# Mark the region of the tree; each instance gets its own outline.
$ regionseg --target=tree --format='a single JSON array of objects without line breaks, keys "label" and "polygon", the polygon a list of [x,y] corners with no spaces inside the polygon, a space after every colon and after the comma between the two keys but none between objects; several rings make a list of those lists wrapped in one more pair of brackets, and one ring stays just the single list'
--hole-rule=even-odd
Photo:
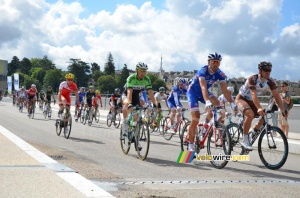
[{"label": "tree", "polygon": [[28,58],[24,57],[20,63],[20,67],[19,68],[20,72],[21,72],[28,75],[30,74],[30,70],[32,66],[30,60]]},{"label": "tree", "polygon": [[152,74],[147,74],[147,75],[150,79],[152,84],[158,79],[160,79],[158,77]]},{"label": "tree", "polygon": [[43,82],[46,72],[46,70],[42,68],[38,67],[36,68],[32,68],[31,71],[31,78],[35,78],[36,79],[42,84],[43,84]]},{"label": "tree", "polygon": [[108,92],[109,93],[113,93],[114,89],[115,89],[116,85],[115,79],[110,75],[104,75],[106,76],[102,76],[98,79],[97,84],[98,88],[100,89],[103,94],[104,91],[104,93]]},{"label": "tree", "polygon": [[87,87],[90,76],[90,66],[86,63],[82,61],[79,60],[81,59],[70,59],[70,60],[72,64],[68,66],[68,70],[69,72],[74,74],[75,76],[75,80],[79,88],[80,87]]},{"label": "tree", "polygon": [[93,62],[95,63],[91,63],[91,71],[93,75],[95,73],[93,72],[100,71],[100,67],[97,63]]},{"label": "tree", "polygon": [[152,83],[152,87],[154,91],[158,91],[160,87],[164,87],[167,91],[167,87],[165,82],[161,79],[158,79]]},{"label": "tree", "polygon": [[45,69],[46,70],[53,69],[57,68],[55,67],[55,63],[54,65],[51,60],[50,61],[46,55],[41,59],[39,58],[32,58],[30,61],[32,65],[33,69],[34,68],[36,67]]},{"label": "tree", "polygon": [[64,79],[63,72],[61,70],[57,69],[51,69],[46,72],[45,77],[43,83],[44,81],[44,86],[45,88],[49,86],[51,86],[54,91],[57,92],[60,84]]},{"label": "tree", "polygon": [[111,51],[108,56],[107,61],[105,64],[104,71],[106,75],[112,75],[114,79],[115,75],[115,68],[113,60],[113,55],[112,57]]},{"label": "tree", "polygon": [[35,83],[37,90],[41,90],[42,88],[42,86],[40,82],[36,79],[32,78],[29,76],[25,74],[24,77],[24,81],[23,83],[25,87],[29,89],[33,83],[34,85]]},{"label": "tree", "polygon": [[100,77],[104,75],[105,74],[101,71],[99,70],[97,71],[98,70],[94,71],[92,75],[92,80],[93,78],[94,82],[98,82],[97,81],[99,78]]},{"label": "tree", "polygon": [[20,66],[20,62],[17,56],[13,56],[12,60],[11,61],[8,65],[8,72],[7,76],[11,76],[12,75],[18,70]]},{"label": "tree", "polygon": [[117,86],[121,88],[122,87],[124,86],[129,75],[129,71],[126,64],[124,64],[124,66],[121,72],[121,74],[119,78],[117,78]]}]

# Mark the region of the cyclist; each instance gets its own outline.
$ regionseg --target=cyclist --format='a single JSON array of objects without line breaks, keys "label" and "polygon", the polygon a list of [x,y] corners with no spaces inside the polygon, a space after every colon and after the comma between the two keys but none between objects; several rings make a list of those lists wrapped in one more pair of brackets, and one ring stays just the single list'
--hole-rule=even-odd
[{"label": "cyclist", "polygon": [[[126,87],[124,91],[124,93],[126,97],[127,98],[123,97],[123,103],[124,105],[122,113],[123,113],[123,120],[122,135],[121,139],[122,139],[127,135],[128,127],[128,122],[127,117],[129,112],[132,111],[131,107],[136,106],[140,106],[140,92],[145,88],[148,92],[150,96],[150,98],[154,105],[154,107],[156,107],[152,87],[151,81],[149,77],[146,74],[148,67],[145,63],[139,62],[136,66],[136,73],[129,76],[126,81]],[[137,118],[137,114],[134,118],[135,121]]]},{"label": "cyclist", "polygon": [[157,114],[153,122],[153,125],[156,126],[156,119],[158,115],[158,114],[161,110],[161,103],[159,103],[163,100],[165,100],[165,101],[167,108],[169,108],[167,100],[168,96],[165,93],[165,89],[164,87],[160,87],[159,90],[159,92],[155,93],[155,96],[154,94],[155,102],[157,103],[155,103],[158,108]]},{"label": "cyclist", "polygon": [[23,85],[20,90],[17,91],[17,98],[19,109],[21,108],[21,105],[20,105],[22,101],[24,104],[26,97],[27,99],[27,91]]},{"label": "cyclist", "polygon": [[111,115],[111,112],[115,111],[115,107],[118,106],[118,107],[122,107],[122,104],[118,103],[118,102],[121,97],[120,93],[120,89],[119,88],[115,88],[114,93],[115,94],[112,94],[109,101],[110,107],[109,115],[110,113]]},{"label": "cyclist", "polygon": [[[171,110],[171,113],[170,118],[171,122],[170,133],[175,133],[174,130],[175,127],[178,121],[180,121],[181,117],[181,113],[182,105],[180,101],[180,97],[187,92],[186,85],[187,81],[183,78],[179,78],[178,83],[177,85],[173,87],[167,100],[168,106]],[[177,116],[177,122],[174,122],[175,116],[176,114]]]},{"label": "cyclist", "polygon": [[98,108],[99,104],[100,101],[100,107],[102,108],[103,107],[101,95],[100,90],[96,90],[96,95],[93,99],[93,106],[95,110]]},{"label": "cyclist", "polygon": [[46,101],[45,99],[43,111],[46,111],[46,107],[48,102],[50,105],[51,101],[51,94],[54,102],[55,103],[56,102],[54,96],[52,89],[51,85],[50,87],[49,85],[46,92]]},{"label": "cyclist", "polygon": [[[254,118],[254,116],[264,116],[265,113],[257,97],[261,92],[270,88],[271,91],[284,117],[286,117],[286,113],[283,106],[282,101],[278,92],[276,83],[270,78],[270,73],[272,69],[272,64],[269,62],[263,61],[258,64],[259,73],[251,76],[247,79],[244,85],[239,89],[239,93],[236,98],[236,103],[239,109],[243,114],[245,118],[243,125],[243,141],[241,144],[245,149],[251,151],[253,147],[250,145],[248,133],[251,126],[252,121]],[[254,126],[253,130],[256,132],[258,131],[264,120],[262,119]]]},{"label": "cyclist", "polygon": [[[85,112],[87,107],[92,107],[93,98],[96,97],[95,91],[94,90],[94,86],[90,85],[92,86],[89,86],[89,90],[86,93],[86,98],[84,110]],[[92,111],[89,111],[90,119],[92,119]],[[88,121],[91,122],[91,120]]]},{"label": "cyclist", "polygon": [[44,103],[45,95],[45,94],[43,90],[41,90],[39,95],[40,101],[39,100],[39,105],[41,108]]},{"label": "cyclist", "polygon": [[[28,95],[28,99],[29,101],[27,105],[28,117],[30,113],[29,109],[31,108],[31,104],[32,105],[35,105],[36,101],[38,98],[38,92],[36,88],[36,85],[34,84],[32,84],[30,89],[27,91]],[[31,103],[30,101],[32,101],[32,104]]]},{"label": "cyclist", "polygon": [[80,90],[79,92],[78,90],[79,102],[75,107],[75,117],[74,115],[76,122],[78,119],[78,113],[80,106],[84,105],[85,97],[86,97],[85,88],[83,87],[81,87]]},{"label": "cyclist", "polygon": [[76,92],[75,93],[76,99],[76,104],[77,104],[79,100],[78,93],[77,85],[73,82],[74,78],[74,75],[71,73],[69,73],[65,75],[65,79],[67,79],[61,83],[59,87],[58,98],[59,106],[58,119],[60,119],[62,112],[63,114],[63,109],[64,107],[62,102],[63,98],[66,100],[66,105],[69,109],[70,107],[71,102],[71,98],[70,96],[72,91]]},{"label": "cyclist", "polygon": [[189,144],[188,149],[193,151],[195,146],[194,144],[194,140],[198,123],[200,118],[200,111],[198,101],[202,102],[205,106],[208,112],[205,122],[204,127],[209,128],[206,126],[212,118],[212,113],[211,109],[212,105],[216,106],[220,106],[220,103],[218,99],[213,93],[208,90],[215,82],[219,81],[220,83],[221,90],[227,100],[231,105],[232,109],[236,109],[236,107],[229,91],[227,90],[226,75],[219,69],[222,58],[222,56],[216,52],[213,54],[208,54],[208,65],[201,67],[195,75],[188,89],[187,94],[188,101],[192,119],[189,129]]},{"label": "cyclist", "polygon": [[[226,117],[228,113],[226,109],[226,103],[228,102],[224,95],[225,94],[223,94],[219,96],[218,99],[220,103],[220,107],[221,106],[225,109],[220,109],[220,115],[222,115],[218,118],[218,122],[225,124],[224,123],[225,115]],[[231,94],[231,98],[233,102],[234,100],[234,99],[232,95],[234,91],[234,88],[232,87],[227,87],[227,89]]]}]

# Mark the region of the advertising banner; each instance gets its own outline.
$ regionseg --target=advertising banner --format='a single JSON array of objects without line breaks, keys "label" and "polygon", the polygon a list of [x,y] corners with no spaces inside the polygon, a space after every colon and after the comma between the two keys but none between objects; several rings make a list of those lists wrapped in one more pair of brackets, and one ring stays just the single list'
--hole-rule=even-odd
[{"label": "advertising banner", "polygon": [[19,74],[18,73],[14,73],[14,88],[15,90],[19,90]]},{"label": "advertising banner", "polygon": [[11,94],[12,92],[12,77],[11,76],[7,76],[8,92],[8,94]]}]

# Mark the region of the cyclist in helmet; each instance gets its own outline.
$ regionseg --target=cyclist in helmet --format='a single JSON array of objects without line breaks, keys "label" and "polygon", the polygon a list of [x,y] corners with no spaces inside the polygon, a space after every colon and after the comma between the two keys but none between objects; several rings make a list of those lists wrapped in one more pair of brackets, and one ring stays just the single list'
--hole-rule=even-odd
[{"label": "cyclist in helmet", "polygon": [[52,87],[50,86],[48,86],[45,94],[46,98],[46,100],[44,102],[43,111],[46,111],[46,107],[48,102],[51,103],[51,94],[53,99],[54,104],[56,102],[54,96],[54,92],[53,94]]},{"label": "cyclist in helmet", "polygon": [[160,87],[158,92],[156,92],[154,96],[155,100],[156,103],[155,103],[158,108],[157,112],[156,117],[153,122],[153,126],[156,126],[160,123],[157,123],[157,119],[156,119],[161,110],[161,103],[159,103],[163,100],[165,100],[166,106],[168,108],[169,108],[167,100],[168,96],[165,94],[165,90],[166,91],[164,87]]},{"label": "cyclist in helmet", "polygon": [[[94,90],[94,86],[90,85],[89,88],[89,89],[86,93],[86,98],[84,110],[85,112],[87,107],[92,107],[92,103],[95,96],[96,98],[96,95]],[[89,111],[90,115],[90,118],[92,119],[92,111]],[[93,120],[89,120],[89,122],[93,122],[91,121]]]},{"label": "cyclist in helmet", "polygon": [[[186,88],[187,80],[183,78],[179,78],[178,81],[177,85],[173,87],[167,100],[168,106],[171,110],[170,118],[171,122],[171,126],[168,132],[173,134],[175,133],[174,129],[178,122],[180,121],[181,117],[181,113],[182,105],[180,101],[180,98],[181,96],[186,94],[187,90]],[[176,114],[177,116],[177,122],[174,122],[175,116]]]},{"label": "cyclist in helmet", "polygon": [[216,106],[220,106],[220,103],[218,99],[213,93],[209,91],[209,88],[212,87],[215,82],[219,81],[221,90],[227,100],[231,105],[234,110],[237,108],[233,100],[229,91],[227,90],[226,75],[219,69],[222,58],[222,56],[216,52],[213,54],[208,54],[208,64],[200,68],[193,78],[188,90],[187,95],[189,105],[191,113],[192,120],[189,129],[189,141],[188,150],[192,151],[195,149],[194,140],[198,123],[200,118],[200,111],[198,101],[199,101],[206,105],[204,106],[208,113],[205,120],[204,124],[204,128],[208,129],[208,124],[212,117],[212,111],[211,109],[212,105]]},{"label": "cyclist in helmet", "polygon": [[[278,92],[276,83],[270,78],[270,74],[272,70],[272,63],[264,61],[258,64],[258,74],[251,75],[246,81],[244,85],[240,87],[239,92],[235,100],[235,101],[238,106],[241,112],[245,116],[245,120],[243,124],[243,141],[241,144],[246,150],[251,151],[253,146],[250,144],[249,137],[248,133],[250,132],[250,128],[253,120],[255,116],[261,116],[265,115],[264,109],[262,107],[257,96],[261,94],[261,92],[270,89],[284,117],[287,117],[287,113],[285,111],[282,101]],[[261,119],[253,128],[251,132],[257,132],[260,127],[263,123],[264,119]]]},{"label": "cyclist in helmet", "polygon": [[76,99],[76,104],[79,102],[78,91],[77,85],[73,82],[74,78],[74,75],[71,73],[69,73],[65,75],[65,79],[67,79],[61,83],[59,87],[58,98],[59,106],[58,119],[60,119],[61,115],[63,112],[63,107],[64,109],[63,102],[61,101],[65,100],[66,102],[67,107],[69,108],[71,103],[71,98],[70,96],[72,91],[76,92],[75,93]]},{"label": "cyclist in helmet", "polygon": [[81,87],[80,90],[79,92],[78,90],[79,102],[77,105],[75,103],[75,112],[74,117],[76,122],[78,119],[78,112],[81,105],[83,107],[86,95],[85,91],[85,87]]},{"label": "cyclist in helmet", "polygon": [[[219,111],[221,116],[218,119],[219,122],[223,124],[224,124],[224,121],[225,117],[228,113],[226,109],[226,103],[228,102],[224,95],[225,94],[221,94],[218,98],[219,102],[220,102],[220,106],[221,106],[225,109],[220,109],[220,111]],[[230,86],[228,88],[227,86],[227,90],[231,93],[232,100],[234,101],[234,99],[232,95],[234,91],[234,88]],[[235,115],[237,112],[238,111],[235,111]]]},{"label": "cyclist in helmet", "polygon": [[103,107],[102,100],[100,92],[100,90],[96,90],[95,94],[97,95],[93,98],[93,105],[92,103],[94,110],[95,111],[96,111],[100,103],[100,107],[102,108]]},{"label": "cyclist in helmet", "polygon": [[[128,122],[127,118],[128,114],[128,111],[132,111],[131,107],[140,105],[140,97],[139,93],[144,89],[146,89],[149,95],[151,100],[154,105],[155,101],[150,78],[146,75],[147,69],[148,71],[148,67],[145,63],[139,62],[136,66],[136,73],[129,76],[126,81],[126,87],[124,91],[125,96],[123,102],[124,106],[122,111],[124,120],[122,128],[122,134],[121,139],[125,139],[123,138],[127,135],[128,127]],[[133,119],[137,121],[138,115],[135,115]]]},{"label": "cyclist in helmet", "polygon": [[114,111],[116,106],[122,107],[122,104],[118,104],[118,102],[121,97],[120,93],[120,89],[119,88],[115,88],[114,92],[111,96],[109,101],[110,107],[109,115],[110,114]]},{"label": "cyclist in helmet", "polygon": [[27,107],[28,115],[29,117],[29,110],[32,104],[35,104],[37,99],[38,99],[38,92],[36,88],[36,85],[34,84],[32,84],[30,89],[29,89],[27,93],[28,99],[29,103],[28,101]]}]

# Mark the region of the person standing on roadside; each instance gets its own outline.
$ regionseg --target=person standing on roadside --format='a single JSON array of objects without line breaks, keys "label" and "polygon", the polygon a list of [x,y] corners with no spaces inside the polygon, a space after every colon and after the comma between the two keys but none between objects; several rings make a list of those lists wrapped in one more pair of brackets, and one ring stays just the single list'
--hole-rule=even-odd
[{"label": "person standing on roadside", "polygon": [[[289,107],[289,105],[291,101],[291,96],[289,91],[288,90],[288,83],[286,82],[281,82],[281,91],[280,96],[282,100],[284,108],[287,112],[290,110]],[[279,114],[281,121],[280,120],[280,125],[282,130],[285,134],[288,139],[289,124],[288,123],[288,113],[286,118],[285,118],[281,116],[283,115]]]}]

